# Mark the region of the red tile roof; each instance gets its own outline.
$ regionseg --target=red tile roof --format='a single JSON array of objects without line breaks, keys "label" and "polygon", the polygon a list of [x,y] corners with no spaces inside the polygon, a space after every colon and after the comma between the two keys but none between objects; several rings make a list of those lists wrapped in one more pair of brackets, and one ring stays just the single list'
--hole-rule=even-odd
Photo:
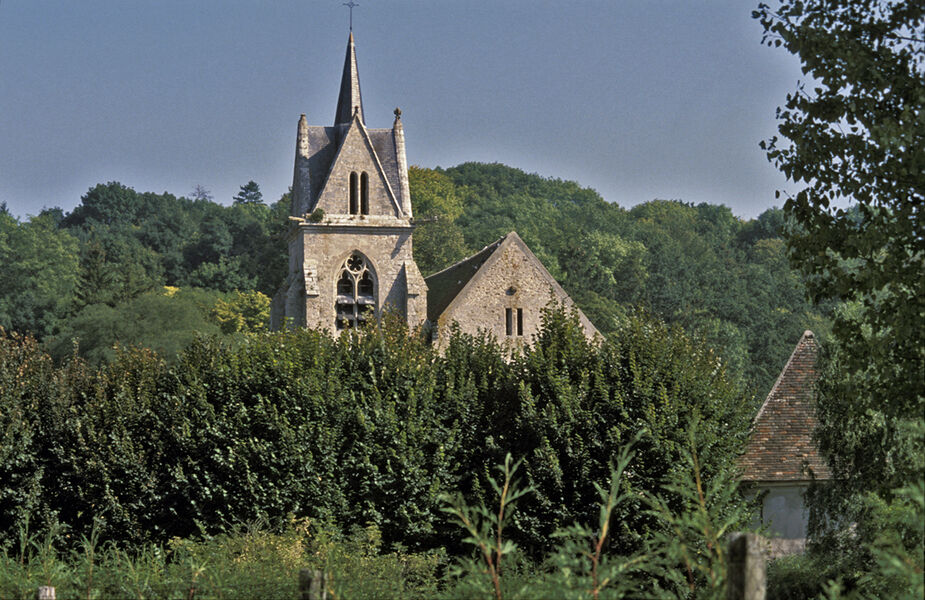
[{"label": "red tile roof", "polygon": [[812,441],[812,432],[816,424],[814,405],[814,386],[817,376],[816,367],[817,346],[813,332],[806,330],[768,396],[755,417],[746,451],[740,461],[743,481],[782,482],[789,481],[809,481],[811,470],[816,479],[830,479],[830,471]]}]

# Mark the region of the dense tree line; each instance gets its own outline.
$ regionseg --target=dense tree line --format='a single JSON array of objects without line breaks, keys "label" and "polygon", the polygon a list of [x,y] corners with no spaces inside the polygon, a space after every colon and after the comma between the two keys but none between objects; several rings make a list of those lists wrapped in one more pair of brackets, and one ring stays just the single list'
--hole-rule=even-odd
[{"label": "dense tree line", "polygon": [[[447,170],[411,168],[410,176],[416,220],[415,255],[424,274],[436,272],[515,229],[604,334],[615,332],[624,317],[640,307],[703,338],[722,356],[731,372],[760,398],[767,392],[793,344],[805,328],[826,329],[825,311],[807,303],[803,281],[789,266],[780,232],[785,219],[779,209],[770,209],[754,220],[737,219],[727,207],[655,200],[627,210],[604,201],[597,193],[572,182],[545,178],[501,165],[468,163]],[[254,181],[244,185],[229,207],[216,203],[199,187],[191,199],[166,194],[140,193],[115,182],[94,186],[70,214],[54,208],[21,222],[3,211],[0,216],[0,327],[33,334],[46,343],[58,361],[75,350],[96,362],[112,358],[114,343],[148,345],[169,358],[198,332],[215,333],[220,325],[211,315],[216,303],[234,290],[272,297],[286,273],[289,194],[268,207]]]},{"label": "dense tree line", "polygon": [[113,357],[113,344],[146,346],[172,357],[199,333],[207,334],[259,329],[268,318],[268,299],[284,276],[287,262],[285,236],[288,211],[288,197],[267,207],[255,182],[246,183],[230,207],[216,203],[199,187],[196,199],[178,198],[170,194],[139,193],[116,182],[92,187],[73,211],[65,215],[60,209],[49,209],[22,222],[0,209],[0,327],[37,336],[59,361],[75,351],[97,364]]},{"label": "dense tree line", "polygon": [[829,306],[814,307],[807,299],[803,280],[790,266],[781,233],[786,221],[782,210],[771,208],[752,221],[739,219],[725,206],[657,200],[643,203],[627,210],[603,200],[595,191],[570,182],[540,177],[504,165],[468,163],[444,170],[411,169],[411,178],[414,201],[427,207],[423,213],[448,216],[420,226],[415,239],[415,252],[426,275],[488,244],[515,229],[599,329],[607,335],[614,331],[623,317],[640,306],[704,339],[719,352],[728,365],[761,399],[767,393],[799,336],[806,328],[825,334]]},{"label": "dense tree line", "polygon": [[[729,473],[742,446],[749,417],[748,403],[712,351],[659,321],[635,316],[625,321],[611,342],[589,345],[573,316],[550,311],[535,347],[512,359],[494,340],[456,335],[443,355],[398,324],[336,338],[317,331],[251,334],[237,338],[200,338],[185,349],[171,366],[146,349],[126,350],[97,369],[76,357],[57,367],[34,339],[9,333],[0,338],[0,548],[11,544],[28,515],[34,528],[56,521],[65,524],[75,540],[89,532],[95,517],[103,521],[102,538],[132,544],[224,531],[233,525],[261,520],[275,524],[294,514],[346,530],[375,522],[386,543],[416,549],[442,547],[459,551],[461,536],[440,511],[440,494],[459,490],[475,504],[491,494],[487,478],[508,452],[523,459],[524,484],[536,488],[520,505],[510,533],[530,554],[543,555],[555,542],[552,532],[575,522],[596,523],[599,494],[594,484],[606,483],[619,448],[635,440],[632,477],[623,482],[632,498],[656,490],[676,470],[685,468],[679,454],[687,448],[690,424],[697,419],[695,444],[706,483]],[[611,547],[622,552],[634,550],[656,522],[637,502],[619,507]]]}]

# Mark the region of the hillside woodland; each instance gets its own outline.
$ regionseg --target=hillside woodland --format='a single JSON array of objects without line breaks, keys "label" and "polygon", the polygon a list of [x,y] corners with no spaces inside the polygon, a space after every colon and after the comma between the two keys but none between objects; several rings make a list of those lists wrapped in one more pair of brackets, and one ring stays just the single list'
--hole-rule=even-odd
[{"label": "hillside woodland", "polygon": [[34,597],[36,585],[57,585],[62,597],[295,597],[295,575],[303,566],[326,570],[331,597],[370,598],[725,598],[726,534],[750,523],[750,509],[738,491],[736,465],[753,414],[804,328],[821,338],[815,439],[835,478],[810,486],[810,552],[769,565],[768,598],[924,598],[925,471],[925,230],[921,220],[925,197],[925,4],[906,0],[783,0],[754,10],[766,45],[794,54],[806,78],[778,109],[778,135],[761,143],[771,161],[798,189],[782,206],[745,221],[722,206],[653,199],[628,209],[606,202],[593,190],[493,163],[410,170],[417,261],[424,274],[434,273],[515,229],[606,338],[588,344],[572,316],[551,306],[531,347],[511,355],[490,338],[455,334],[444,353],[387,317],[382,325],[334,338],[321,330],[266,332],[269,299],[285,275],[289,198],[266,205],[255,181],[247,182],[228,206],[216,203],[201,186],[189,198],[135,191],[115,182],[94,186],[71,213],[52,208],[21,221],[0,205],[0,597]]},{"label": "hillside woodland", "polygon": [[[736,465],[754,411],[804,328],[826,336],[831,318],[853,309],[832,296],[812,305],[805,299],[814,274],[792,271],[782,234],[793,235],[793,225],[775,208],[750,221],[736,218],[727,207],[656,200],[625,210],[575,183],[540,177],[504,165],[471,163],[447,169],[410,169],[416,219],[415,254],[424,273],[436,272],[515,229],[606,337],[600,345],[587,343],[573,316],[551,306],[533,346],[512,356],[491,338],[455,334],[444,354],[390,318],[377,328],[333,338],[325,331],[265,332],[270,296],[284,276],[289,197],[265,205],[255,182],[248,182],[230,206],[215,203],[201,187],[193,198],[138,192],[117,183],[95,185],[70,214],[54,208],[23,220],[0,212],[0,595],[30,596],[37,582],[57,582],[67,594],[191,595],[199,589],[205,597],[291,596],[298,567],[312,566],[332,572],[331,590],[346,597],[495,597],[551,593],[571,597],[623,597],[644,591],[654,597],[714,597],[723,590],[725,533],[748,525],[752,509],[737,492]],[[772,565],[772,584],[785,593],[815,595],[830,578],[879,590],[901,589],[922,573],[916,562],[895,562],[911,544],[873,541],[881,531],[916,531],[916,510],[872,509],[878,520],[853,563],[816,564],[816,557]],[[876,557],[896,566],[870,575],[865,569]],[[475,543],[485,562],[466,559]],[[498,492],[502,510],[484,508]],[[518,477],[509,479],[512,456],[518,459]],[[508,465],[501,487],[497,465]],[[510,566],[499,576],[503,554]]]},{"label": "hillside woodland", "polygon": [[[424,275],[438,271],[515,229],[604,335],[612,334],[627,315],[642,309],[702,339],[722,357],[731,375],[758,399],[768,391],[791,346],[804,329],[826,330],[826,312],[809,305],[800,276],[790,269],[781,232],[783,212],[772,208],[753,220],[738,219],[724,206],[655,200],[627,210],[604,201],[596,192],[572,182],[540,177],[504,165],[468,163],[445,170],[412,167],[410,174],[416,221],[415,256]],[[151,347],[169,361],[196,336],[259,330],[265,325],[268,302],[284,278],[287,265],[288,195],[267,206],[255,182],[246,183],[230,205],[215,203],[201,187],[191,198],[137,191],[112,181],[90,189],[70,214],[52,208],[23,220],[0,211],[0,327],[34,335],[59,362],[74,352],[98,365],[112,358],[114,345]]]}]

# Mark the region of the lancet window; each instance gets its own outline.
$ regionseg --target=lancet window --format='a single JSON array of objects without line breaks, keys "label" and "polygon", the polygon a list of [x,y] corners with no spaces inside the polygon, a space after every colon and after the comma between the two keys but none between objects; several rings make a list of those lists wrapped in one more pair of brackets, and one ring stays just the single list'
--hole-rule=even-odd
[{"label": "lancet window", "polygon": [[359,174],[356,172],[351,172],[349,179],[349,204],[348,211],[350,215],[355,215],[360,214],[365,215],[369,215],[369,178],[366,172]]},{"label": "lancet window", "polygon": [[524,327],[523,324],[523,308],[505,308],[505,327],[507,336],[523,336]]},{"label": "lancet window", "polygon": [[361,326],[374,318],[376,305],[375,276],[367,259],[360,252],[354,252],[347,259],[341,269],[337,282],[335,306],[335,326],[337,330],[347,329]]},{"label": "lancet window", "polygon": [[366,172],[362,172],[360,179],[360,213],[364,215],[369,215],[369,178]]},{"label": "lancet window", "polygon": [[356,172],[351,172],[349,179],[349,214],[353,215],[358,214],[359,198],[359,191],[358,176]]}]

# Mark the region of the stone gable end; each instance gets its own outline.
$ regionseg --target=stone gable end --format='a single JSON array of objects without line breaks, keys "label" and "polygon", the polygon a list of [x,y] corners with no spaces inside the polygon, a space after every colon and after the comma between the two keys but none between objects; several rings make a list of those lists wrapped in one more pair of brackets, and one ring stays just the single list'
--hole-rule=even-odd
[{"label": "stone gable end", "polygon": [[351,173],[356,173],[358,178],[365,172],[368,178],[369,216],[389,216],[399,218],[401,214],[374,150],[358,124],[354,122],[348,130],[335,158],[316,207],[331,215],[349,215],[350,179]]},{"label": "stone gable end", "polygon": [[[438,320],[438,341],[443,342],[448,338],[451,323],[456,322],[464,333],[476,334],[480,331],[489,332],[505,345],[514,346],[528,345],[541,328],[542,310],[556,303],[570,309],[574,307],[573,302],[515,233],[510,232],[477,272],[447,307]],[[598,332],[579,310],[579,317],[588,337],[593,337]]]}]

